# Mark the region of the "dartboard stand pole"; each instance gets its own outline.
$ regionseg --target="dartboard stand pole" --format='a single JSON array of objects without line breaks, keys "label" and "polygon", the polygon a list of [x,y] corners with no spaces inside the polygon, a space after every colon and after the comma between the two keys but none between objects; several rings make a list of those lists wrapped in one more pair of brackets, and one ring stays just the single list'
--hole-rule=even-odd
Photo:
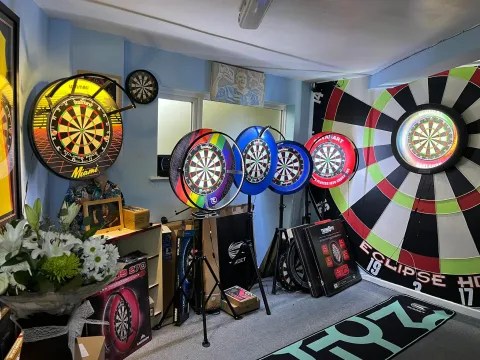
[{"label": "dartboard stand pole", "polygon": [[279,226],[276,228],[274,237],[273,238],[273,249],[275,249],[275,263],[272,290],[271,294],[276,295],[277,275],[277,271],[279,264],[280,253],[280,249],[282,245],[283,239],[288,239],[286,230],[283,226],[283,221],[285,205],[284,204],[283,195],[280,195],[279,208]]},{"label": "dartboard stand pole", "polygon": [[247,211],[248,215],[247,230],[247,238],[244,242],[244,246],[248,246],[252,262],[256,272],[257,278],[263,301],[267,315],[271,315],[271,313],[266,295],[263,284],[260,272],[258,268],[256,260],[256,256],[253,244],[254,235],[253,230],[253,208],[251,199],[251,195],[248,195],[248,203]]},{"label": "dartboard stand pole", "polygon": [[[195,290],[192,290],[190,297],[183,290],[183,284],[192,272],[195,273],[200,274],[200,303],[202,318],[204,339],[202,343],[203,347],[209,347],[210,345],[207,334],[207,327],[205,305],[210,298],[215,288],[218,287],[230,310],[235,320],[243,318],[239,315],[237,315],[230,301],[226,295],[222,286],[221,285],[219,280],[208,260],[199,250],[193,250],[193,254],[194,256],[192,262],[189,264],[185,273],[174,293],[159,323],[152,328],[154,330],[160,330],[176,298],[183,294],[186,297],[191,301]],[[208,297],[205,300],[205,294],[203,286],[203,273],[204,265],[205,263],[211,275],[214,279],[215,283]]]}]

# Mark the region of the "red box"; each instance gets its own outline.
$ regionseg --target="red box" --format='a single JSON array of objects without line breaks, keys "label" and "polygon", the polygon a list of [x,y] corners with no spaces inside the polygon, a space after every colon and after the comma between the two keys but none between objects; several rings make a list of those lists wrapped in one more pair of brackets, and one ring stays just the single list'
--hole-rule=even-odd
[{"label": "red box", "polygon": [[152,337],[149,312],[148,276],[147,271],[147,257],[126,256],[119,259],[119,261],[125,263],[125,267],[121,270],[114,281],[101,291],[88,299],[91,303],[95,313],[90,318],[108,322],[108,325],[87,325],[87,336],[105,336],[106,360],[122,360],[150,341]]}]

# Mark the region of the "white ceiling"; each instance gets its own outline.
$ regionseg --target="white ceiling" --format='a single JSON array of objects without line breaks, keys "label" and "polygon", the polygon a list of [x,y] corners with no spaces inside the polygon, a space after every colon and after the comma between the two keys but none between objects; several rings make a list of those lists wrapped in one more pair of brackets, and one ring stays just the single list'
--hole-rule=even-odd
[{"label": "white ceiling", "polygon": [[273,74],[305,80],[328,80],[374,73],[413,54],[474,26],[480,22],[480,7],[476,0],[274,0],[258,30],[246,30],[239,27],[237,19],[240,0],[34,0],[51,17],[69,19],[77,26],[120,35],[135,42],[204,59],[214,60],[257,69]]}]

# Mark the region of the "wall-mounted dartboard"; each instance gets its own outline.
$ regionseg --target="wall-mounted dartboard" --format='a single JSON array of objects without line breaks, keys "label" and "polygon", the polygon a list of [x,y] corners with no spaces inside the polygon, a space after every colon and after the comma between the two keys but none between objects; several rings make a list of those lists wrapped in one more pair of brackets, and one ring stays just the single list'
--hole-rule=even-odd
[{"label": "wall-mounted dartboard", "polygon": [[133,98],[135,102],[142,104],[146,104],[150,103],[156,99],[158,94],[158,83],[154,75],[150,72],[146,70],[135,70],[128,75],[126,79],[126,88],[130,96]]},{"label": "wall-mounted dartboard", "polygon": [[[260,126],[253,126],[246,129],[237,137],[236,142],[240,149],[245,163],[245,178],[240,190],[242,192],[249,195],[256,195],[267,189],[271,182],[275,173],[275,166],[277,163],[277,147],[274,137],[268,129]],[[241,175],[235,175],[235,184],[238,186],[241,180]]]},{"label": "wall-mounted dartboard", "polygon": [[102,87],[84,78],[92,74],[80,74],[64,80],[58,80],[46,86],[37,97],[30,113],[29,136],[32,147],[38,159],[50,170],[60,176],[68,179],[81,180],[95,177],[114,163],[120,151],[122,145],[123,133],[122,119],[120,113],[125,110],[136,107],[132,104],[120,109],[105,88],[111,81],[106,77],[107,81]]},{"label": "wall-mounted dartboard", "polygon": [[271,190],[282,195],[292,194],[303,189],[309,180],[312,172],[312,160],[310,155],[303,145],[293,141],[283,140],[277,143],[278,155],[276,170],[270,186],[269,186]]},{"label": "wall-mounted dartboard", "polygon": [[480,306],[480,192],[480,70],[476,67],[460,67],[374,94],[361,79],[337,82],[330,94],[325,93],[323,99],[327,98],[328,104],[324,113],[314,112],[314,122],[319,121],[323,123],[321,131],[334,131],[349,136],[359,148],[359,165],[355,178],[330,191],[331,199],[349,226],[349,237],[356,246],[358,263],[372,275],[426,293],[469,306]]},{"label": "wall-mounted dartboard", "polygon": [[3,132],[2,137],[4,140],[5,152],[5,156],[0,157],[0,179],[6,178],[12,170],[15,163],[14,158],[14,127],[12,114],[13,98],[13,89],[5,77],[0,75],[0,130]]},{"label": "wall-mounted dartboard", "polygon": [[352,141],[342,134],[329,132],[322,132],[311,137],[307,142],[305,146],[312,156],[313,166],[313,171],[310,183],[321,188],[331,188],[342,184],[350,179],[354,174],[356,169],[358,156],[356,148]]},{"label": "wall-mounted dartboard", "polygon": [[183,136],[176,145],[171,156],[170,174],[169,178],[172,189],[179,199],[188,206],[195,207],[205,210],[217,210],[228,205],[239,194],[239,189],[230,191],[236,175],[241,175],[239,188],[243,182],[244,167],[242,157],[234,155],[234,150],[240,154],[238,147],[228,135],[208,129],[200,129]]}]

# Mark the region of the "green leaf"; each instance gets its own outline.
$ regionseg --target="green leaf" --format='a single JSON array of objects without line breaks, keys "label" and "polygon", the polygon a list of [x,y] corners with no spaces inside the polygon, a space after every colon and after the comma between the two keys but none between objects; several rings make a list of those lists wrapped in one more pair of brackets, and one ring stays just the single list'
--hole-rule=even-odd
[{"label": "green leaf", "polygon": [[52,282],[42,275],[38,274],[36,278],[38,289],[38,291],[42,293],[51,292],[55,291],[55,287],[53,283],[54,282]]},{"label": "green leaf", "polygon": [[13,257],[12,257],[3,264],[2,267],[15,265],[25,261],[29,262],[30,258],[30,256],[28,253],[22,252]]},{"label": "green leaf", "polygon": [[91,226],[90,229],[85,232],[82,236],[82,240],[85,240],[89,238],[94,235],[97,231],[101,229],[101,226],[99,225],[94,225],[96,226]]},{"label": "green leaf", "polygon": [[29,283],[32,277],[31,276],[28,271],[19,271],[15,273],[13,275],[16,282],[22,285],[27,286],[28,286]]},{"label": "green leaf", "polygon": [[86,226],[90,226],[92,224],[92,220],[90,216],[85,216],[83,219],[83,225]]},{"label": "green leaf", "polygon": [[62,217],[68,215],[68,209],[66,208],[61,208],[59,212],[59,217]]},{"label": "green leaf", "polygon": [[34,203],[34,207],[33,205],[34,210],[36,213],[39,219],[41,218],[42,209],[42,205],[40,200],[41,199],[37,198]]},{"label": "green leaf", "polygon": [[38,216],[36,212],[33,208],[26,204],[25,205],[25,209],[26,217],[28,222],[34,230],[37,230],[38,229],[40,217]]}]

